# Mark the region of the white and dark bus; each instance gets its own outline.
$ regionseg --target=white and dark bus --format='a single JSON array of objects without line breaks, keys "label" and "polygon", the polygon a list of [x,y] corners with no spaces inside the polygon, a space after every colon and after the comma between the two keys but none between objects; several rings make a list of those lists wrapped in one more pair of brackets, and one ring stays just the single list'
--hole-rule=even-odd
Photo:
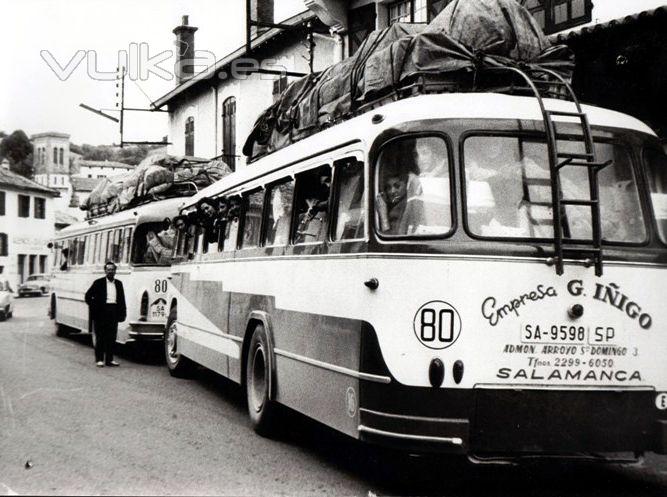
[{"label": "white and dark bus", "polygon": [[184,201],[183,196],[152,202],[109,215],[90,219],[70,226],[58,232],[53,245],[55,253],[49,314],[55,322],[57,334],[61,335],[70,332],[91,332],[88,309],[84,299],[85,293],[95,279],[104,277],[104,265],[107,260],[117,264],[117,278],[123,282],[127,307],[127,320],[118,326],[117,342],[162,341],[167,315],[167,289],[175,232],[165,223],[165,219],[175,217]]},{"label": "white and dark bus", "polygon": [[[616,461],[619,453],[667,452],[667,238],[667,159],[653,131],[631,116],[570,101],[492,93],[420,95],[387,103],[262,158],[240,172],[228,176],[189,199],[182,213],[192,221],[186,231],[179,232],[169,288],[165,356],[170,372],[177,377],[197,363],[239,383],[246,389],[251,420],[258,433],[269,431],[277,403],[285,405],[355,438],[409,450],[464,454],[480,462],[528,456],[583,456]],[[218,204],[215,222],[197,220],[196,203],[205,197]]]}]

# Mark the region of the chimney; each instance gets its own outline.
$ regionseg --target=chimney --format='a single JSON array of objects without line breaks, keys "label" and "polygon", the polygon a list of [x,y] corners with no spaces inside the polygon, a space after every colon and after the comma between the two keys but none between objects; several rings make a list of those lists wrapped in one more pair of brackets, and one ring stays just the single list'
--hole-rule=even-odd
[{"label": "chimney", "polygon": [[192,77],[194,73],[195,63],[195,55],[194,34],[198,28],[188,25],[188,14],[182,17],[182,24],[174,29],[173,32],[176,36],[177,61],[175,66],[177,79],[177,85]]},{"label": "chimney", "polygon": [[[252,20],[259,22],[274,24],[274,0],[245,0],[250,2],[250,16]],[[256,26],[251,26],[251,37],[254,38],[265,31],[270,28],[259,28]]]}]

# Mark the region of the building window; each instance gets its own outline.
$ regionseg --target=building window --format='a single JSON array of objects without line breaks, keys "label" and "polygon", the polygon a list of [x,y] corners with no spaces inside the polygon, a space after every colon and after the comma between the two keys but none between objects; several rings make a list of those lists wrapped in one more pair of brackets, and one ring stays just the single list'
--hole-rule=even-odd
[{"label": "building window", "polygon": [[389,5],[389,25],[393,24],[397,22],[414,23],[424,23],[428,22],[428,15],[429,9],[427,0],[401,0]]},{"label": "building window", "polygon": [[59,163],[60,165],[64,165],[64,149],[61,147],[59,150]]},{"label": "building window", "polygon": [[8,254],[8,235],[5,233],[0,233],[0,256],[7,256]]},{"label": "building window", "polygon": [[45,199],[43,198],[36,197],[34,203],[34,217],[38,219],[45,219],[46,209]]},{"label": "building window", "polygon": [[523,0],[522,3],[525,8],[531,13],[543,30],[546,30],[546,13],[545,2],[542,0]]},{"label": "building window", "polygon": [[592,18],[592,4],[591,0],[521,0],[521,4],[533,15],[546,34],[551,34],[566,29],[590,22]]},{"label": "building window", "polygon": [[273,81],[273,93],[272,91],[273,99],[274,104],[278,99],[282,93],[287,87],[289,83],[288,82],[288,76],[280,76],[279,78]]},{"label": "building window", "polygon": [[18,194],[18,216],[24,218],[28,218],[30,215],[30,196],[22,195]]},{"label": "building window", "polygon": [[223,102],[222,113],[222,127],[223,159],[230,167],[232,171],[235,171],[236,159],[236,101],[235,97],[229,97]]},{"label": "building window", "polygon": [[399,22],[403,22],[408,23],[412,21],[412,0],[402,0],[389,5],[389,25]]},{"label": "building window", "polygon": [[5,214],[5,207],[6,195],[4,191],[0,191],[0,215],[4,216]]},{"label": "building window", "polygon": [[53,150],[53,163],[55,166],[58,162],[58,151],[57,147],[54,147]]},{"label": "building window", "polygon": [[185,125],[185,156],[194,156],[194,117],[191,116],[187,118]]},{"label": "building window", "polygon": [[369,34],[375,29],[376,21],[376,13],[375,4],[369,4],[358,8],[350,10],[348,15],[349,23],[349,56],[354,55]]}]

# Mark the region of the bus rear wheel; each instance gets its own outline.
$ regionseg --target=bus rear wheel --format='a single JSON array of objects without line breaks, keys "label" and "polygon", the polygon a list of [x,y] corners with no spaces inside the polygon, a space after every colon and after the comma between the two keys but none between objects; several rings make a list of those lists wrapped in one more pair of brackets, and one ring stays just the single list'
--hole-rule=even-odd
[{"label": "bus rear wheel", "polygon": [[270,399],[270,390],[272,369],[270,362],[270,350],[265,328],[261,325],[257,325],[253,333],[246,355],[245,384],[249,415],[254,431],[263,436],[270,436],[275,430],[276,425],[277,409],[276,403]]},{"label": "bus rear wheel", "polygon": [[177,333],[178,328],[177,321],[177,311],[175,307],[170,310],[167,322],[164,337],[164,343],[165,361],[171,376],[182,378],[190,376],[193,370],[193,362],[179,353],[177,347],[177,342],[178,338]]}]

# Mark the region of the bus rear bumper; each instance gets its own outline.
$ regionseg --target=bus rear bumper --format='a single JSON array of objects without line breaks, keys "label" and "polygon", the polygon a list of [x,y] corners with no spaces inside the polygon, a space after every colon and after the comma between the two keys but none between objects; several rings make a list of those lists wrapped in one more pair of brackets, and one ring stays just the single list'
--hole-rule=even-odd
[{"label": "bus rear bumper", "polygon": [[[358,437],[364,441],[413,452],[464,454],[480,461],[509,461],[526,458],[547,457],[580,458],[584,456],[601,461],[619,461],[618,455],[627,453],[637,455],[647,452],[667,454],[667,415],[655,408],[655,390],[551,390],[474,388],[470,389],[445,389],[413,388],[396,384],[395,380],[386,385],[365,384],[359,408]],[[628,462],[633,457],[624,457]]]},{"label": "bus rear bumper", "polygon": [[159,341],[163,340],[165,323],[160,322],[140,321],[133,321],[129,323],[128,337],[130,341]]},{"label": "bus rear bumper", "polygon": [[423,452],[466,453],[468,448],[469,421],[464,419],[430,418],[416,416],[398,415],[359,408],[360,424],[358,428],[360,439],[367,442],[403,450]]}]

